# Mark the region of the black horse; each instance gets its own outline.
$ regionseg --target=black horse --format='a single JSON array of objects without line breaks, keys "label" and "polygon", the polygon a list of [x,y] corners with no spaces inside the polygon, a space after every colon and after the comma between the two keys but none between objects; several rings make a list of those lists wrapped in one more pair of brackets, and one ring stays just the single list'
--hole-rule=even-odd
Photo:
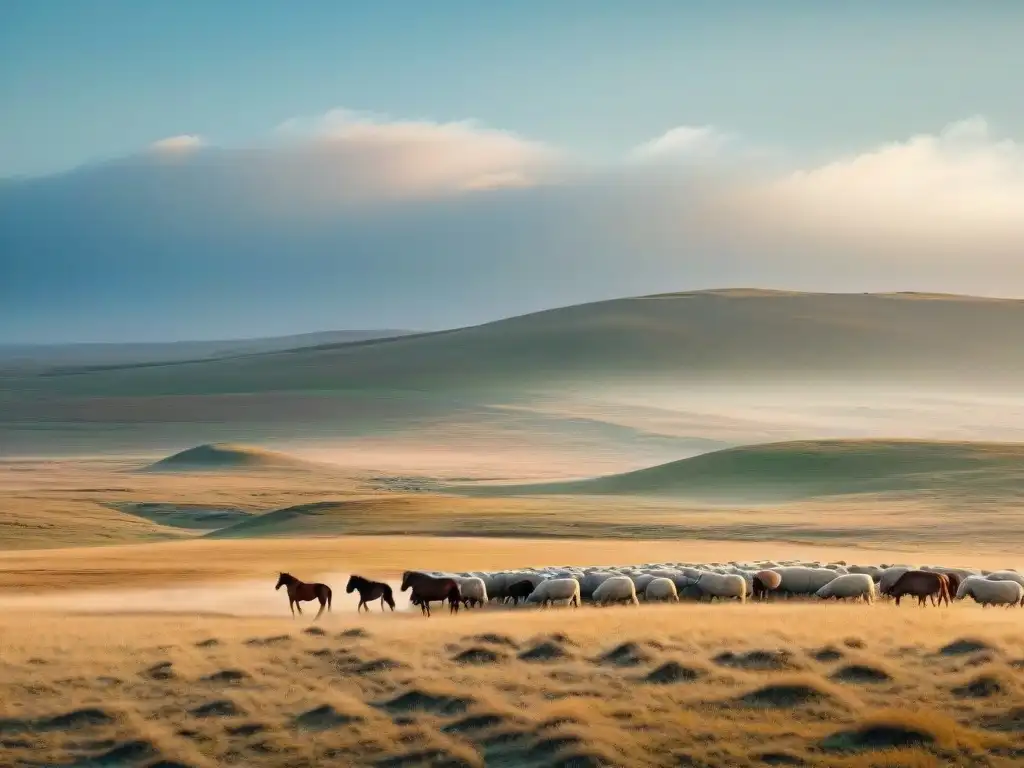
[{"label": "black horse", "polygon": [[368,602],[380,599],[380,610],[384,611],[385,602],[394,612],[395,606],[392,587],[387,584],[366,579],[358,575],[352,574],[346,586],[346,593],[359,592],[360,601],[357,607],[357,612],[364,608],[369,612]]}]

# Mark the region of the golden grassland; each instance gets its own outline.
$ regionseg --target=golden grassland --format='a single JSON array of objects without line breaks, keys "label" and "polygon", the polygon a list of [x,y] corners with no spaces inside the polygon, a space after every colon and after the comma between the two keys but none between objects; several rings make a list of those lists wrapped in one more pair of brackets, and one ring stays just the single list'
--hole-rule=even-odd
[{"label": "golden grassland", "polygon": [[[598,609],[484,609],[423,619],[399,597],[399,612],[358,616],[343,584],[349,572],[392,581],[405,569],[487,570],[527,566],[770,559],[934,563],[990,568],[1017,567],[1022,524],[1005,504],[974,500],[968,508],[933,505],[923,498],[851,498],[754,508],[698,507],[636,499],[468,499],[418,490],[416,480],[348,470],[141,474],[134,459],[6,461],[0,470],[0,766],[211,768],[215,766],[706,766],[1010,766],[1024,761],[1024,612],[958,604],[944,609],[783,602],[764,605],[681,605]],[[310,612],[292,621],[284,595],[271,589],[280,569],[334,586],[334,610],[313,626]],[[246,536],[212,538],[214,527],[255,521],[265,513],[271,523]]]},{"label": "golden grassland", "polygon": [[[1024,612],[960,604],[944,609],[783,602],[740,606],[691,604],[618,608],[482,609],[424,619],[398,595],[398,612],[357,614],[343,587],[350,571],[393,580],[404,568],[500,568],[532,565],[794,557],[861,560],[906,560],[907,551],[748,542],[488,539],[417,537],[350,537],[306,539],[202,540],[3,553],[0,557],[0,765],[191,767],[361,765],[400,766],[746,766],[769,765],[858,766],[1016,765],[1024,756],[1024,636],[1019,631]],[[284,594],[271,589],[278,569],[327,580],[335,589],[333,610],[314,625],[308,603],[304,617],[290,619]],[[972,565],[1005,566],[1005,558],[960,550],[940,558]]]},{"label": "golden grassland", "polygon": [[315,766],[324,764],[398,766],[679,766],[1011,766],[1024,759],[1024,638],[1019,631],[1021,612],[964,606],[936,609],[801,604],[644,606],[640,608],[518,610],[486,609],[425,619],[412,612],[357,617],[348,605],[321,620],[165,615],[59,615],[40,603],[32,613],[6,612],[0,621],[3,638],[0,683],[0,747],[3,765]]},{"label": "golden grassland", "polygon": [[[1013,497],[985,494],[932,497],[927,492],[856,494],[765,505],[701,504],[675,498],[611,496],[468,497],[439,493],[436,480],[322,465],[315,470],[291,471],[164,473],[140,472],[147,459],[11,459],[0,463],[0,548],[16,550],[187,540],[202,537],[331,537],[356,535],[610,538],[718,540],[864,546],[877,550],[918,549],[931,555],[957,548],[971,540],[975,553],[1012,556],[1024,539],[1024,523]],[[516,473],[539,472],[539,468],[523,466]]]}]

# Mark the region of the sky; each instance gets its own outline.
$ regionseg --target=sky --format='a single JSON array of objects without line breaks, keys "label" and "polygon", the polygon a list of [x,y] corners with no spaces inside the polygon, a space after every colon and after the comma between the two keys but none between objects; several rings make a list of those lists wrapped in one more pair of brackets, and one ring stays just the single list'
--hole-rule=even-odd
[{"label": "sky", "polygon": [[443,328],[576,302],[647,292],[739,285],[818,290],[930,290],[1024,297],[1024,102],[1017,97],[1024,60],[1024,5],[1014,2],[686,2],[351,3],[50,1],[0,5],[0,343],[218,338],[349,328]]}]

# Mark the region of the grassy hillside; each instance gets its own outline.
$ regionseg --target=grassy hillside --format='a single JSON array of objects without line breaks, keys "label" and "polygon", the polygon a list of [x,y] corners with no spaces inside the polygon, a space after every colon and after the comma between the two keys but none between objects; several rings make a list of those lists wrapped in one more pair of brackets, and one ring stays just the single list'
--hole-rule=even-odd
[{"label": "grassy hillside", "polygon": [[403,335],[412,331],[382,329],[373,330],[329,331],[274,337],[224,340],[133,343],[22,344],[0,344],[0,369],[82,368],[104,366],[152,364],[284,350],[330,343],[343,343]]},{"label": "grassy hillside", "polygon": [[682,382],[728,379],[747,373],[779,379],[830,379],[979,382],[1024,380],[1024,302],[952,296],[845,294],[809,294],[754,291],[709,291],[617,300],[563,308],[450,331],[210,360],[112,369],[10,381],[10,388],[46,395],[142,396],[282,391],[434,390],[449,393],[487,389],[507,392],[525,386],[653,380]]},{"label": "grassy hillside", "polygon": [[[533,450],[539,437],[562,452],[577,444],[590,456],[617,451],[634,467],[690,454],[684,446],[665,440],[714,438],[721,446],[811,436],[867,436],[881,430],[831,429],[834,419],[802,420],[800,430],[780,430],[757,399],[771,390],[790,392],[804,415],[815,398],[838,398],[848,424],[865,385],[916,394],[1019,392],[1024,380],[1024,302],[932,295],[809,294],[736,290],[697,292],[616,300],[562,308],[456,330],[199,360],[69,371],[0,371],[0,442],[10,455],[82,454],[98,450],[143,452],[208,441],[280,442],[297,439],[345,440],[428,431],[439,443],[467,433]],[[706,410],[692,418],[662,413],[638,431],[631,414],[606,421],[602,408],[546,407],[545,398],[585,400],[622,392],[641,402],[646,390],[671,393],[682,411],[696,392],[719,392],[723,386],[749,394],[747,415],[711,413],[720,430],[704,432]],[[1012,419],[980,420],[955,409],[968,428],[958,434],[981,439],[1020,439],[999,430]],[[928,437],[957,435],[897,426],[894,434]],[[931,415],[925,424],[945,423]]]},{"label": "grassy hillside", "polygon": [[636,471],[571,482],[465,489],[475,494],[680,496],[685,498],[754,501],[776,501],[849,494],[915,492],[964,495],[976,498],[1013,495],[1024,493],[1024,444],[890,440],[825,440],[755,445],[723,450]]},{"label": "grassy hillside", "polygon": [[153,472],[210,472],[275,470],[300,470],[312,467],[309,463],[284,454],[249,445],[226,443],[200,445],[171,455],[145,467],[142,471]]},{"label": "grassy hillside", "polygon": [[183,531],[136,515],[124,513],[105,504],[83,499],[65,498],[41,498],[8,494],[0,506],[0,550],[14,550],[156,542],[180,538],[186,535]]}]

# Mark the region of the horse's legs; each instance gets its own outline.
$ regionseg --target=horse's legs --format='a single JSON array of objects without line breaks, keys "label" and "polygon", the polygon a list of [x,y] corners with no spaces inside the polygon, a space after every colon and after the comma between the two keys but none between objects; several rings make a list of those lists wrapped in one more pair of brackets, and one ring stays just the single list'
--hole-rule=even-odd
[{"label": "horse's legs", "polygon": [[302,615],[302,611],[300,602],[297,599],[294,604],[297,611],[298,611],[299,615]]},{"label": "horse's legs", "polygon": [[[364,599],[360,598],[360,602],[357,606],[357,612],[361,612],[362,608],[367,605]],[[369,610],[368,608],[367,606],[367,610]]]},{"label": "horse's legs", "polygon": [[326,607],[326,601],[323,597],[320,600],[320,608],[315,617],[314,616],[314,621],[318,620],[322,614]]},{"label": "horse's legs", "polygon": [[292,616],[295,617],[295,605],[294,601],[290,598],[289,599],[289,603],[291,611]]}]

